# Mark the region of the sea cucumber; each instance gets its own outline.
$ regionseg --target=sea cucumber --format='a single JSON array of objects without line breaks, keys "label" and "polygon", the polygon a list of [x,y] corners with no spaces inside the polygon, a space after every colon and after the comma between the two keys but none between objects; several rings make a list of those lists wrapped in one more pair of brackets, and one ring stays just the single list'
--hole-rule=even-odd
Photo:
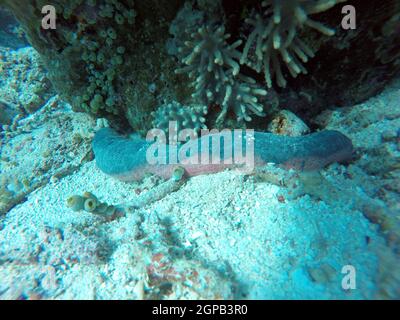
[{"label": "sea cucumber", "polygon": [[[254,132],[250,135],[243,133],[243,137],[250,137],[254,142],[254,166],[259,167],[269,163],[274,163],[284,168],[304,171],[320,169],[333,162],[343,162],[351,159],[353,152],[353,146],[351,140],[338,131],[326,130],[303,136],[297,137],[282,136],[263,132]],[[187,176],[218,172],[226,168],[238,167],[237,162],[227,163],[223,161],[219,163],[199,164],[171,164],[167,155],[165,164],[149,164],[146,157],[147,150],[154,143],[138,137],[123,137],[111,128],[103,128],[96,133],[92,144],[98,168],[105,173],[125,181],[139,180],[147,173],[156,174],[165,178],[170,178],[173,171],[178,165],[183,167]],[[210,134],[185,143],[178,149],[199,146],[197,154],[209,153],[209,150],[201,150],[201,139],[212,139],[217,134]],[[227,153],[222,139],[219,158],[225,160],[233,160],[234,153]],[[243,150],[246,151],[246,139],[232,139],[231,151],[242,144]],[[233,136],[237,135],[237,131],[231,131]],[[164,145],[167,149],[167,154],[170,146]]]}]

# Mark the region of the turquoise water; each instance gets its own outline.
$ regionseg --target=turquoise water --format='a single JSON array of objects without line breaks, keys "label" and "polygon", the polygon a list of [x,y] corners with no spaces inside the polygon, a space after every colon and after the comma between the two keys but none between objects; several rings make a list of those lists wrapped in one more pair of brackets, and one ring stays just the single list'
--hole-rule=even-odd
[{"label": "turquoise water", "polygon": [[[390,1],[386,4],[367,4],[360,1],[266,1],[261,4],[256,1],[175,1],[167,2],[113,1],[56,1],[54,7],[57,19],[52,21],[52,7],[42,14],[38,7],[25,16],[23,6],[6,1],[0,3],[0,299],[396,299],[400,297],[399,255],[400,113],[399,51],[400,1]],[[351,10],[356,9],[357,25],[352,25]],[[346,4],[348,12],[346,28],[342,9]],[[25,6],[38,6],[28,1]]]}]

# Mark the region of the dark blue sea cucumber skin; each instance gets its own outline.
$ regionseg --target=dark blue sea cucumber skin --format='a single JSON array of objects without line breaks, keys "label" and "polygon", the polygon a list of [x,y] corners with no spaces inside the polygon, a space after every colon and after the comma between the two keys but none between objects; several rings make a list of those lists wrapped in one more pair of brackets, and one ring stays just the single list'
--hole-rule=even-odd
[{"label": "dark blue sea cucumber skin", "polygon": [[[348,160],[352,157],[353,147],[351,140],[341,133],[337,131],[329,130],[325,130],[315,133],[298,137],[291,137],[262,132],[254,132],[254,148],[256,158],[261,159],[265,163],[274,163],[280,165],[284,165],[302,170],[310,170],[319,169],[332,162]],[[101,171],[107,174],[114,175],[122,175],[137,170],[141,170],[147,165],[146,154],[146,150],[152,143],[146,141],[140,138],[127,138],[120,135],[111,128],[103,128],[96,133],[92,144],[97,165]]]},{"label": "dark blue sea cucumber skin", "polygon": [[144,140],[136,138],[132,139],[126,138],[122,136],[112,129],[110,128],[102,128],[96,133],[92,143],[93,150],[95,155],[96,163],[100,170],[107,174],[114,175],[124,174],[137,168],[141,167],[147,163],[146,158],[146,153],[147,147],[151,144]]},{"label": "dark blue sea cucumber skin", "polygon": [[[255,152],[263,161],[279,164],[283,164],[296,159],[319,159],[321,168],[331,162],[349,160],[353,152],[353,146],[350,139],[338,131],[332,130],[324,130],[322,131],[303,136],[293,137],[260,132],[255,132]],[[336,154],[340,158],[335,158]]]}]

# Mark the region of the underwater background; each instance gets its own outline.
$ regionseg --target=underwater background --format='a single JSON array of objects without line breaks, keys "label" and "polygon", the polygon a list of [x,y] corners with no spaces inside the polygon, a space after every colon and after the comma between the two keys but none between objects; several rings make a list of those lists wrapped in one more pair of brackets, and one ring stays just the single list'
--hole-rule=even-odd
[{"label": "underwater background", "polygon": [[[0,0],[0,299],[400,299],[400,0],[375,1],[347,0],[53,0]],[[190,128],[198,135],[205,129],[254,129],[255,168],[248,173],[235,166],[148,164],[146,136],[154,127],[168,134]]]}]

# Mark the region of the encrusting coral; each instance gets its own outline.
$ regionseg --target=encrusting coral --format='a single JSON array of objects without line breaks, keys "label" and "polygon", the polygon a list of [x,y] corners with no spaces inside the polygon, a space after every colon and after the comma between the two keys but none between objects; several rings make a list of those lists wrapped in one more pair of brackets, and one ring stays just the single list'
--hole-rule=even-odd
[{"label": "encrusting coral", "polygon": [[281,59],[282,59],[293,78],[302,73],[306,75],[307,71],[303,65],[310,59],[314,57],[315,53],[312,48],[305,43],[299,36],[299,31],[305,26],[312,28],[325,35],[330,36],[334,35],[335,31],[312,19],[308,16],[328,10],[338,3],[347,0],[321,0],[317,1],[303,0],[287,0],[283,1],[275,0],[262,1],[262,6],[265,10],[262,14],[254,13],[252,17],[247,18],[245,22],[253,27],[253,29],[247,39],[240,61],[241,64],[245,64],[259,72],[263,71],[268,88],[272,88],[272,79],[275,78],[277,85],[285,88],[287,83],[284,77],[281,66]]},{"label": "encrusting coral", "polygon": [[[117,0],[87,1],[77,0],[69,1],[57,0],[52,3],[56,10],[57,16],[57,30],[48,30],[37,34],[37,25],[33,23],[41,20],[37,19],[26,20],[26,24],[33,24],[33,30],[27,30],[27,37],[42,56],[47,52],[52,52],[52,58],[43,60],[46,64],[55,67],[49,69],[50,75],[58,90],[64,93],[60,88],[69,87],[76,93],[68,99],[75,109],[85,111],[94,115],[103,114],[118,115],[121,111],[114,106],[118,99],[117,91],[115,87],[115,78],[118,73],[123,62],[126,49],[124,45],[129,37],[123,30],[134,25],[136,13],[133,0],[121,1]],[[25,22],[26,16],[36,14],[35,7],[41,8],[48,4],[44,1],[38,0],[33,4],[26,0],[24,4],[5,0],[5,4],[11,8],[18,19]]]},{"label": "encrusting coral", "polygon": [[[79,23],[77,32],[72,32],[65,35],[66,39],[71,46],[82,51],[82,59],[85,63],[85,67],[88,77],[88,85],[83,95],[77,97],[77,104],[80,104],[85,111],[95,114],[104,108],[107,112],[118,114],[118,110],[114,106],[118,99],[116,93],[114,86],[114,80],[118,72],[119,67],[124,61],[124,56],[126,49],[123,45],[123,41],[117,36],[125,25],[134,25],[136,13],[133,8],[135,1],[129,0],[126,7],[121,1],[113,0],[99,5],[97,14],[92,18],[88,12]],[[65,19],[69,19],[74,11],[80,6],[82,1],[73,1],[69,5],[64,7],[63,16]],[[94,23],[101,28],[97,34],[93,35],[90,31]],[[92,11],[96,5],[96,1],[90,1],[89,6],[93,7]]]}]

